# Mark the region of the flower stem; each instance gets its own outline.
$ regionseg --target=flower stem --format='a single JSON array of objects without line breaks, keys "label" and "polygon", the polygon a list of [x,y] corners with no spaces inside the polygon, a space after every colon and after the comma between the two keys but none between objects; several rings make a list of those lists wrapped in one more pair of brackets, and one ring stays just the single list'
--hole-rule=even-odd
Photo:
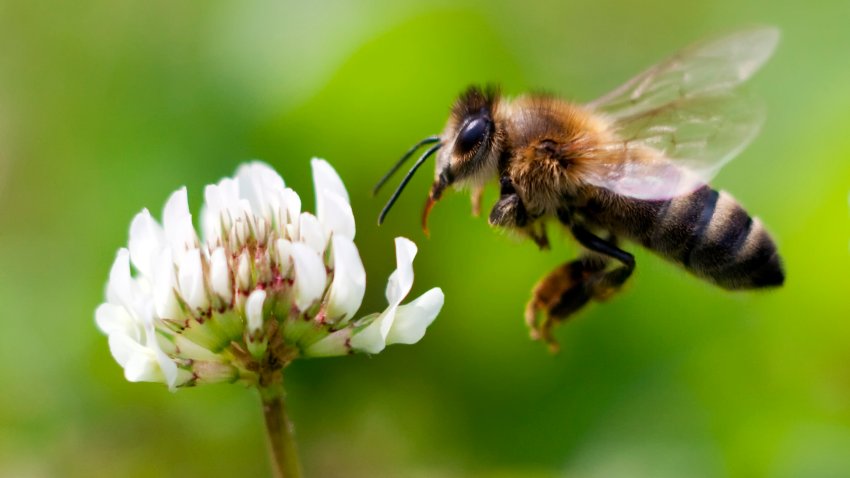
[{"label": "flower stem", "polygon": [[273,383],[259,389],[262,402],[265,421],[268,446],[273,476],[277,478],[300,478],[302,475],[297,453],[293,427],[286,413],[282,380],[278,380]]}]

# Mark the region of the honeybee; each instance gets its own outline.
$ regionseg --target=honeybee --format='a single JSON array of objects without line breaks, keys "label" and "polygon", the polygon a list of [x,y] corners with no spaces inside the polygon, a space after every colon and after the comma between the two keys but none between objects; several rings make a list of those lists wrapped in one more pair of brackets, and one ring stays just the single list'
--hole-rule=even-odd
[{"label": "honeybee", "polygon": [[620,248],[620,240],[635,242],[682,267],[697,276],[729,291],[777,287],[784,283],[783,266],[775,243],[759,219],[751,217],[729,193],[712,189],[707,183],[755,137],[765,117],[760,104],[736,89],[767,61],[779,40],[778,29],[758,26],[692,45],[652,67],[595,101],[579,105],[550,95],[528,94],[511,99],[503,97],[496,88],[469,87],[455,102],[443,133],[419,141],[379,182],[374,192],[422,146],[430,145],[401,183],[379,216],[379,225],[418,168],[436,153],[436,173],[421,219],[426,234],[429,212],[448,187],[471,189],[474,213],[478,210],[484,185],[498,179],[500,197],[488,214],[491,226],[511,229],[535,241],[542,248],[549,247],[545,224],[553,219],[566,228],[584,249],[580,257],[553,270],[535,286],[524,315],[534,337],[556,346],[551,329],[592,301],[605,301],[621,288],[636,268],[633,255]]}]

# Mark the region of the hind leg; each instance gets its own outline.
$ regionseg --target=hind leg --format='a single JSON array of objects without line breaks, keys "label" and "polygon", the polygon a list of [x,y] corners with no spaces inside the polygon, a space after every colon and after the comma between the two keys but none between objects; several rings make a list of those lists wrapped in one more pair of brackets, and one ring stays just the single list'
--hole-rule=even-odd
[{"label": "hind leg", "polygon": [[[590,300],[601,301],[606,300],[619,290],[634,270],[635,263],[632,255],[616,247],[614,241],[601,239],[580,225],[572,225],[571,230],[578,241],[592,252],[561,266],[542,279],[534,288],[531,299],[526,307],[525,318],[531,330],[532,338],[546,342],[554,352],[558,345],[551,334],[554,326],[564,321],[585,306]],[[612,259],[621,264],[613,268],[609,268]]]},{"label": "hind leg", "polygon": [[531,337],[536,340],[541,340],[548,344],[553,351],[557,351],[557,344],[552,335],[552,330],[554,326],[563,321],[586,305],[592,299],[592,291],[587,286],[589,279],[605,269],[607,261],[599,256],[585,255],[579,259],[566,263],[552,271],[535,285],[525,311],[525,320],[530,329]]}]

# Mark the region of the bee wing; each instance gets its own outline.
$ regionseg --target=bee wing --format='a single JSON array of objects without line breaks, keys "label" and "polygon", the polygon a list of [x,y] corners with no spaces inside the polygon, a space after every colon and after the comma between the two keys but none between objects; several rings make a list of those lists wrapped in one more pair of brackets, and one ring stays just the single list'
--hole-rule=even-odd
[{"label": "bee wing", "polygon": [[691,46],[647,70],[610,93],[588,104],[590,108],[608,118],[613,138],[609,144],[600,145],[597,151],[599,159],[590,170],[587,179],[590,183],[626,195],[643,199],[664,199],[688,193],[713,178],[719,170],[745,148],[758,132],[764,120],[764,110],[760,103],[736,91],[736,87],[752,76],[771,55],[778,41],[779,33],[775,28],[761,27],[740,31]]}]

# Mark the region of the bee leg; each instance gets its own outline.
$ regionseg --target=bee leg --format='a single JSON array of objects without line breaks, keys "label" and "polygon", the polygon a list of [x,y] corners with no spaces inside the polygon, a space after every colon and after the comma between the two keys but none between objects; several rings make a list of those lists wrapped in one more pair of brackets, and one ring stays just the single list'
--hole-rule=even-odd
[{"label": "bee leg", "polygon": [[536,340],[541,340],[548,344],[553,352],[557,351],[558,345],[551,334],[554,326],[563,321],[586,305],[593,297],[592,290],[587,286],[588,280],[605,270],[608,261],[604,257],[593,254],[586,254],[576,260],[566,263],[552,271],[535,285],[532,294],[532,298],[526,306],[525,317],[526,322],[530,329],[531,337]]},{"label": "bee leg", "polygon": [[540,250],[546,250],[550,249],[550,245],[546,231],[545,225],[541,220],[532,224],[527,228],[526,232],[531,238],[538,246]]},{"label": "bee leg", "polygon": [[475,217],[479,217],[481,212],[481,204],[483,196],[484,190],[484,186],[482,185],[472,187],[471,196],[471,201],[472,215]]},{"label": "bee leg", "polygon": [[635,261],[633,255],[620,249],[616,246],[614,238],[607,240],[600,238],[579,224],[573,224],[569,229],[582,246],[600,255],[616,260],[622,265],[608,271],[601,271],[588,278],[586,285],[590,289],[593,299],[601,301],[606,300],[619,290],[631,275],[635,267]]},{"label": "bee leg", "polygon": [[497,203],[492,207],[488,222],[493,226],[502,227],[515,230],[532,239],[538,246],[542,250],[549,249],[549,242],[543,221],[537,221],[529,214],[516,192],[511,194],[503,195]]},{"label": "bee leg", "polygon": [[494,205],[491,210],[489,217],[489,225],[508,228],[524,228],[529,222],[530,217],[522,201],[510,182],[508,178],[503,178],[502,183],[500,199]]},{"label": "bee leg", "polygon": [[494,205],[491,210],[489,217],[489,225],[508,228],[523,228],[530,222],[528,213],[512,182],[509,177],[503,176],[500,180],[500,198]]},{"label": "bee leg", "polygon": [[[552,330],[554,326],[564,321],[592,300],[599,301],[606,300],[616,293],[631,275],[635,267],[634,256],[616,247],[616,238],[602,239],[578,224],[571,224],[570,229],[581,245],[591,252],[576,260],[565,264],[551,272],[535,286],[531,299],[526,307],[525,318],[531,330],[532,338],[546,342],[552,351],[556,351],[558,346],[552,335]],[[608,269],[612,259],[622,264],[612,269]],[[545,312],[542,320],[539,312]]]}]

